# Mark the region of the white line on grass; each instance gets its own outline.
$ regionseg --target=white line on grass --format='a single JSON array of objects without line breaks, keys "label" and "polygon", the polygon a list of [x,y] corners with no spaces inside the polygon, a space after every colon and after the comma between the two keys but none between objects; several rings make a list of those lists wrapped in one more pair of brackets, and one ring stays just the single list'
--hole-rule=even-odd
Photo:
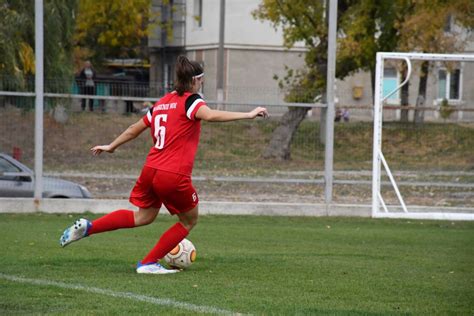
[{"label": "white line on grass", "polygon": [[111,290],[74,284],[70,284],[54,281],[47,280],[26,278],[17,276],[0,273],[0,278],[14,282],[45,286],[53,286],[61,288],[83,291],[91,293],[104,295],[118,298],[122,298],[149,303],[157,305],[166,306],[188,310],[194,312],[224,315],[244,315],[239,313],[234,312],[209,306],[205,306],[176,301],[171,299],[154,297],[127,292],[116,292]]}]

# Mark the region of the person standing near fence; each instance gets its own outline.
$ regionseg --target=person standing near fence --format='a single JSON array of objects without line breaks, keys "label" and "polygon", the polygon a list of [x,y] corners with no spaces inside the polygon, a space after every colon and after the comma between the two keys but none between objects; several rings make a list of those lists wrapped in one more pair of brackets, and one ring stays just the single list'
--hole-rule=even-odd
[{"label": "person standing near fence", "polygon": [[[92,66],[91,61],[87,61],[84,63],[84,67],[81,71],[79,75],[79,81],[80,93],[84,95],[95,95],[96,91],[96,73]],[[93,100],[92,98],[88,100],[89,106],[89,111],[93,111],[94,98]],[[84,111],[86,107],[86,103],[87,99],[82,99],[81,104],[82,111]]]},{"label": "person standing near fence", "polygon": [[186,56],[179,56],[176,63],[176,75],[175,90],[161,98],[147,113],[144,117],[129,127],[108,145],[101,145],[90,148],[93,154],[98,155],[104,152],[112,153],[121,145],[134,139],[150,127],[154,145],[149,152],[141,173],[130,195],[130,202],[139,208],[138,211],[124,210],[117,210],[93,221],[81,218],[63,232],[60,240],[61,247],[91,235],[123,228],[132,228],[153,223],[163,203],[170,213],[178,216],[178,222],[163,233],[156,244],[146,256],[138,262],[135,272],[149,274],[165,274],[178,272],[178,270],[170,270],[163,267],[158,262],[182,240],[187,236],[197,223],[198,215],[198,196],[190,178],[199,141],[201,125],[200,121],[224,122],[268,116],[267,109],[258,107],[249,112],[235,112],[214,110],[210,108],[198,93],[203,83],[203,69],[198,62],[188,60]]}]

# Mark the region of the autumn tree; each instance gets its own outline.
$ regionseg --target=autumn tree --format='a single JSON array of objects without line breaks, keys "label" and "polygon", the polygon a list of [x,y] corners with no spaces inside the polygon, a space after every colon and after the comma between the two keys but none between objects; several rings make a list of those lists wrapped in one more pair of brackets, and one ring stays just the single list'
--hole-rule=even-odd
[{"label": "autumn tree", "polygon": [[[291,48],[298,41],[303,41],[308,49],[305,60],[308,67],[304,70],[294,72],[290,70],[284,81],[290,88],[286,98],[287,102],[312,102],[314,98],[322,93],[325,86],[325,81],[327,62],[327,27],[324,21],[324,1],[300,0],[296,1],[278,0],[264,0],[257,10],[253,12],[255,18],[269,20],[275,28],[281,26],[283,30],[285,47]],[[290,148],[292,140],[298,127],[308,113],[309,107],[290,107],[287,112],[283,115],[279,125],[272,134],[272,139],[263,154],[264,157],[285,160],[290,158]]]},{"label": "autumn tree", "polygon": [[[398,47],[400,51],[416,51],[426,53],[451,53],[463,51],[467,42],[467,33],[474,28],[474,2],[470,0],[412,0],[412,10],[405,20],[397,26],[400,34],[400,39]],[[420,79],[418,89],[418,93],[416,107],[423,107],[425,103],[427,86],[428,74],[430,70],[430,65],[429,61],[423,61],[420,66],[419,75]],[[415,110],[414,121],[417,125],[423,122],[423,110]]]},{"label": "autumn tree", "polygon": [[[375,0],[338,0],[338,46],[336,75],[340,80],[358,70],[369,71],[371,75],[371,85],[373,90],[375,80],[376,53],[380,51],[408,51],[419,50],[429,52],[440,51],[439,44],[453,43],[443,32],[442,26],[450,14],[454,14],[464,27],[472,28],[473,15],[473,2],[469,0]],[[256,18],[270,21],[274,26],[283,28],[285,46],[291,48],[298,40],[306,43],[307,51],[305,58],[306,68],[300,71],[290,69],[288,75],[279,82],[288,88],[287,101],[298,102],[313,102],[315,96],[324,96],[326,69],[327,39],[327,22],[323,17],[325,1],[303,0],[264,0],[254,14]],[[310,108],[291,108],[283,116],[278,126],[273,133],[270,143],[264,151],[263,156],[267,158],[289,159],[291,142],[294,134]],[[408,104],[408,86],[404,86],[402,93],[402,104]],[[460,47],[451,44],[450,49]]]},{"label": "autumn tree", "polygon": [[21,0],[16,3],[10,1],[2,0],[0,6],[0,74],[3,84],[2,89],[17,87],[22,85],[26,76],[34,73],[34,54],[33,49],[34,45],[34,32],[33,25],[31,18],[25,5],[21,5]]},{"label": "autumn tree", "polygon": [[79,4],[76,21],[76,32],[74,37],[77,48],[76,54],[83,58],[89,58],[99,62],[106,58],[131,58],[144,57],[147,43],[146,41],[151,27],[156,19],[156,15],[152,11],[151,0],[126,0],[118,1],[108,0],[104,1],[88,0],[79,0]]},{"label": "autumn tree", "polygon": [[[24,89],[28,78],[33,77],[35,70],[35,18],[34,1],[8,0],[0,0],[0,76],[4,78],[4,82],[10,82],[9,89],[14,90]],[[74,19],[75,1],[45,0],[44,5],[44,74],[46,81],[54,77],[56,84],[55,88],[60,89],[66,88],[68,81],[72,74],[72,53],[73,47],[72,38],[74,27]]]},{"label": "autumn tree", "polygon": [[[325,1],[303,0],[264,0],[254,14],[256,18],[268,20],[276,27],[282,27],[285,45],[290,48],[298,41],[303,41],[307,49],[305,60],[306,66],[304,70],[290,72],[288,76],[281,83],[285,84],[289,89],[286,100],[292,102],[314,102],[315,96],[322,96],[324,102],[324,93],[326,86],[327,50],[327,24],[325,11],[327,7]],[[374,79],[375,67],[375,56],[377,51],[389,51],[396,47],[398,38],[395,26],[396,20],[403,16],[403,0],[392,1],[382,0],[376,2],[369,0],[354,1],[346,0],[339,0],[338,5],[338,27],[339,31],[338,46],[337,67],[336,76],[341,79],[350,74],[360,69],[370,71]],[[271,141],[263,153],[263,157],[285,160],[290,158],[290,148],[292,139],[299,125],[306,115],[309,108],[301,107],[299,108],[290,108],[283,116],[278,126],[273,133]]]},{"label": "autumn tree", "polygon": [[[346,13],[341,19],[339,25],[340,32],[343,36],[338,39],[339,48],[337,54],[339,74],[340,79],[351,73],[360,70],[369,72],[371,76],[371,83],[372,91],[374,90],[376,59],[376,53],[380,51],[393,51],[397,47],[400,36],[396,26],[403,23],[404,17],[411,9],[407,1],[402,0],[388,1],[383,1],[362,0],[360,1],[353,1]],[[351,67],[345,71],[344,70],[347,66]]]},{"label": "autumn tree", "polygon": [[[369,71],[371,78],[371,90],[373,96],[375,80],[376,53],[380,51],[398,51],[398,47],[400,38],[399,26],[403,24],[405,19],[413,10],[413,4],[411,0],[376,1],[366,0],[361,0],[354,3],[348,11],[348,14],[342,19],[340,27],[344,35],[342,38],[339,38],[340,48],[338,52],[339,66],[348,63],[356,67],[352,68],[356,70]],[[401,105],[408,105],[408,89],[409,85],[402,86],[401,95]],[[405,78],[407,68],[401,68],[402,78]],[[403,117],[404,112],[402,112],[402,121]]]}]

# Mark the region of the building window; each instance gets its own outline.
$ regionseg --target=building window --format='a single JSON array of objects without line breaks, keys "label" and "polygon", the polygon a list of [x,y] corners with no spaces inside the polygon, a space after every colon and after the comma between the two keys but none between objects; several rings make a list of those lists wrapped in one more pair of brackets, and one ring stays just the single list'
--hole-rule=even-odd
[{"label": "building window", "polygon": [[194,0],[194,12],[193,16],[194,20],[194,27],[199,28],[203,27],[202,26],[202,7],[203,1],[201,0]]},{"label": "building window", "polygon": [[461,69],[456,69],[450,72],[445,69],[440,69],[438,72],[438,99],[456,100],[460,100],[461,92]]},{"label": "building window", "polygon": [[[399,84],[398,71],[394,68],[384,68],[383,85],[383,95],[384,99],[387,96],[397,88]],[[398,104],[400,100],[400,91],[397,91],[397,92],[393,94],[387,99],[388,103],[396,103]]]}]

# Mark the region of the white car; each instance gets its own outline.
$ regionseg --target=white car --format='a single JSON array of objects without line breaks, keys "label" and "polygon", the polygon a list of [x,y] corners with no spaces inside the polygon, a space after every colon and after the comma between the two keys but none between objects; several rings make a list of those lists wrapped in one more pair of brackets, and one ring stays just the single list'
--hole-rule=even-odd
[{"label": "white car", "polygon": [[[34,175],[33,171],[12,157],[6,154],[0,153],[0,197],[34,197]],[[91,198],[92,196],[88,189],[80,184],[56,178],[48,177],[43,177],[43,198]]]}]

